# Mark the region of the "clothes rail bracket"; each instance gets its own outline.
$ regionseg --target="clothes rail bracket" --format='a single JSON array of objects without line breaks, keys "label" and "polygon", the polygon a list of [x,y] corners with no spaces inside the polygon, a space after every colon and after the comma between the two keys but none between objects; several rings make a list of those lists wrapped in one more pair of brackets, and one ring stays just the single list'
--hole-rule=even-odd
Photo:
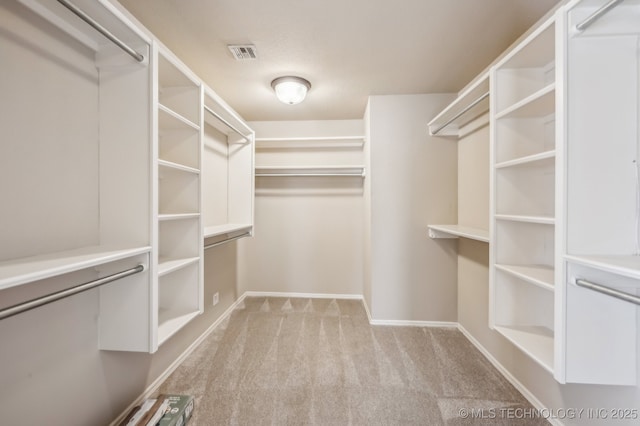
[{"label": "clothes rail bracket", "polygon": [[634,295],[599,284],[588,281],[580,278],[576,278],[575,281],[576,285],[582,287],[590,289],[628,302],[640,305],[640,296]]},{"label": "clothes rail bracket", "polygon": [[5,308],[0,310],[0,320],[8,318],[13,316],[71,296],[135,274],[141,272],[145,269],[144,265],[140,264],[135,267],[113,274],[59,291],[24,302]]},{"label": "clothes rail bracket", "polygon": [[61,4],[108,39],[119,47],[138,62],[143,62],[144,56],[136,51],[125,43],[103,26],[92,18],[79,8],[67,0],[56,0]]},{"label": "clothes rail bracket", "polygon": [[620,4],[624,0],[611,0],[580,23],[575,26],[578,31],[583,31],[586,29],[605,14],[615,7]]}]

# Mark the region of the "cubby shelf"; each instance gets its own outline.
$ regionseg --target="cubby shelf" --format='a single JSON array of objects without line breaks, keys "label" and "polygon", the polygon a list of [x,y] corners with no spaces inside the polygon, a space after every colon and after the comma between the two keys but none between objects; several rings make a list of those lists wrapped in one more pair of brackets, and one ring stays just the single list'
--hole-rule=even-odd
[{"label": "cubby shelf", "polygon": [[554,335],[553,331],[541,326],[500,326],[496,325],[494,329],[501,334],[524,352],[528,354],[531,358],[548,371],[553,373],[554,369]]},{"label": "cubby shelf", "polygon": [[158,276],[162,276],[182,268],[190,265],[199,261],[199,257],[189,257],[187,258],[160,258],[158,262]]},{"label": "cubby shelf", "polygon": [[509,118],[524,118],[548,116],[554,112],[555,104],[555,83],[552,83],[543,88],[522,100],[506,108],[496,115],[496,119]]},{"label": "cubby shelf", "polygon": [[179,171],[184,172],[195,174],[199,174],[200,172],[198,169],[180,164],[164,160],[158,159],[158,166],[171,170]]},{"label": "cubby shelf", "polygon": [[199,310],[186,311],[165,309],[160,309],[158,316],[158,344],[160,345],[172,336],[192,320],[200,314]]},{"label": "cubby shelf", "polygon": [[499,169],[514,167],[542,167],[553,166],[555,161],[555,150],[551,150],[535,154],[517,158],[510,160],[501,162],[496,164],[494,168]]},{"label": "cubby shelf", "polygon": [[516,265],[496,264],[495,268],[519,278],[547,290],[554,291],[554,269],[545,265]]},{"label": "cubby shelf", "polygon": [[162,130],[199,130],[200,126],[194,123],[178,113],[167,107],[161,104],[158,104],[159,118],[159,128]]},{"label": "cubby shelf", "polygon": [[550,225],[555,225],[555,218],[550,216],[519,215],[501,214],[496,214],[495,217],[496,220],[507,221],[520,222],[541,224]]}]

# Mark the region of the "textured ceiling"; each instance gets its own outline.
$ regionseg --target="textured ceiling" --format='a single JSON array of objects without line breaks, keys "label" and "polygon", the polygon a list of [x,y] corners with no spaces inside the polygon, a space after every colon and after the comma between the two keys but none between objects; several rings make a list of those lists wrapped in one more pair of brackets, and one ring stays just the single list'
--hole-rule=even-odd
[{"label": "textured ceiling", "polygon": [[[121,4],[149,29],[213,89],[247,120],[301,120],[362,118],[368,95],[458,92],[518,37],[560,1],[556,0],[229,0],[120,0]],[[281,104],[274,95],[269,82],[282,75],[298,75],[309,80],[313,86],[306,101],[296,106]],[[257,47],[259,60],[236,62],[225,45],[251,42]]]}]

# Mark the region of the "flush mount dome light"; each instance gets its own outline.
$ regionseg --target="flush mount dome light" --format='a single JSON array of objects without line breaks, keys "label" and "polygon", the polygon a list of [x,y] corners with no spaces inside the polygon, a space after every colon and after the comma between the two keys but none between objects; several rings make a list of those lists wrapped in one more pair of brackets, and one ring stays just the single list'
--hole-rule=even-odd
[{"label": "flush mount dome light", "polygon": [[310,82],[300,77],[290,76],[285,76],[274,79],[271,83],[271,85],[275,92],[278,99],[284,103],[292,105],[300,103],[305,99],[307,92],[311,87]]}]

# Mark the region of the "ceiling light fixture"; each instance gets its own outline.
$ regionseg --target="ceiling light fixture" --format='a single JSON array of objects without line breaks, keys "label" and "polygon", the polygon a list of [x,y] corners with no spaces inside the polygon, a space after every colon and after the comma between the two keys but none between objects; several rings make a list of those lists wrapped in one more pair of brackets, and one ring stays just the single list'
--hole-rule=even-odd
[{"label": "ceiling light fixture", "polygon": [[310,82],[303,78],[294,76],[285,76],[274,79],[271,83],[271,85],[275,92],[278,99],[284,103],[291,105],[297,104],[301,102],[305,99],[307,92],[311,87]]}]

